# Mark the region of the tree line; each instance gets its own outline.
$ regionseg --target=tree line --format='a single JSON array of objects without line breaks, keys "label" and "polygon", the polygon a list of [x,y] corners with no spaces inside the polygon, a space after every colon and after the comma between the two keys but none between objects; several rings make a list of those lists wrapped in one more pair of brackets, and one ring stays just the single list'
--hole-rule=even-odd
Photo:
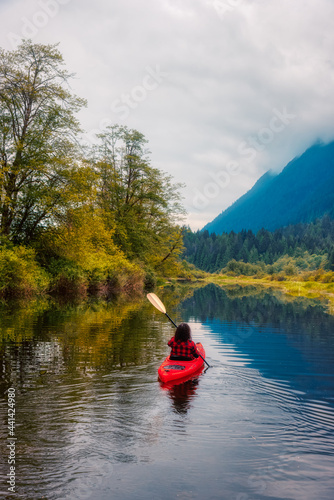
[{"label": "tree line", "polygon": [[73,75],[65,69],[63,58],[55,45],[34,44],[25,40],[15,51],[0,50],[0,294],[16,290],[53,289],[67,289],[71,287],[84,290],[100,286],[136,288],[154,281],[159,274],[180,272],[179,255],[182,248],[182,223],[183,209],[180,201],[179,186],[170,176],[151,165],[146,137],[139,132],[120,125],[110,126],[96,136],[96,143],[90,147],[84,146],[81,140],[82,130],[76,115],[88,103],[71,92],[70,83]]},{"label": "tree line", "polygon": [[40,292],[83,293],[94,291],[101,293],[124,290],[131,291],[154,285],[161,275],[190,277],[195,272],[189,263],[204,271],[215,272],[225,269],[233,273],[252,274],[259,262],[267,266],[276,263],[276,268],[290,268],[297,263],[290,258],[299,259],[298,267],[306,263],[309,268],[324,266],[334,271],[334,223],[328,215],[311,224],[301,224],[272,232],[263,229],[255,234],[250,231],[232,232],[219,235],[206,231],[194,233],[183,226],[184,211],[181,203],[180,184],[174,183],[172,177],[151,165],[147,139],[139,131],[115,124],[97,134],[94,145],[88,146],[81,141],[83,132],[76,114],[87,105],[85,100],[73,94],[69,85],[74,75],[66,70],[63,58],[56,45],[45,45],[24,41],[15,51],[0,50],[0,296]]},{"label": "tree line", "polygon": [[210,234],[207,230],[194,232],[188,230],[184,236],[184,243],[185,249],[183,255],[186,260],[198,268],[208,272],[218,272],[225,268],[230,269],[236,261],[248,264],[255,264],[260,262],[266,265],[272,265],[284,257],[299,259],[301,267],[307,260],[307,255],[315,255],[319,258],[313,257],[314,268],[322,266],[334,271],[334,221],[327,214],[322,217],[311,223],[298,224],[278,229],[272,232],[262,229],[255,234],[250,230],[244,230],[238,233],[232,231],[218,235],[214,233]]}]

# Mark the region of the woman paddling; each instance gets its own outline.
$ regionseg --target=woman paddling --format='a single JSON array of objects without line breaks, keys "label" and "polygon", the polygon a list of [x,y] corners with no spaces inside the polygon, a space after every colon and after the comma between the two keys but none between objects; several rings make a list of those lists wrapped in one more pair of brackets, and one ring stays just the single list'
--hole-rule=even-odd
[{"label": "woman paddling", "polygon": [[190,326],[186,323],[182,323],[176,328],[175,335],[169,340],[168,345],[171,349],[170,360],[188,361],[198,357],[200,355],[197,350],[196,345],[191,338],[191,331]]}]

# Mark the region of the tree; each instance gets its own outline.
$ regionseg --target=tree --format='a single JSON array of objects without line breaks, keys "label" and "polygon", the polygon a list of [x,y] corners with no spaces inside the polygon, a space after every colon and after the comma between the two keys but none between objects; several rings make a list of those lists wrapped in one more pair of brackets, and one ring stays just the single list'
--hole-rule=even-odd
[{"label": "tree", "polygon": [[53,223],[55,216],[60,216],[66,207],[77,204],[82,198],[88,169],[78,165],[79,155],[75,140],[80,128],[74,114],[85,105],[85,101],[73,95],[68,88],[68,82],[72,75],[63,68],[63,59],[55,45],[46,45],[34,44],[30,41],[25,41],[14,51],[0,50],[0,221],[1,233],[15,241],[30,241],[40,226]]},{"label": "tree", "polygon": [[179,184],[173,184],[172,177],[151,166],[149,160],[148,152],[145,147],[147,143],[144,135],[135,130],[116,125],[107,127],[104,133],[97,135],[101,143],[95,148],[94,157],[95,170],[100,180],[98,188],[98,202],[104,213],[109,227],[113,228],[115,241],[130,259],[136,258],[152,266],[156,269],[160,267],[166,268],[166,264],[178,257],[183,247],[182,230],[180,224],[183,211],[180,203]]},{"label": "tree", "polygon": [[333,247],[329,250],[328,259],[328,269],[332,271],[334,271],[334,247]]}]

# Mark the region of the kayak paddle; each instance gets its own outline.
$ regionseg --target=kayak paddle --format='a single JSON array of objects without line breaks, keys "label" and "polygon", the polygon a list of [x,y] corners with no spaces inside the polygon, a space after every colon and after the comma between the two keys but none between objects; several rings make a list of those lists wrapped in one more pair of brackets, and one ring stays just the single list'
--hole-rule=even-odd
[{"label": "kayak paddle", "polygon": [[[153,293],[148,293],[147,296],[148,300],[151,302],[154,307],[167,316],[167,317],[176,328],[177,328],[177,326],[167,313],[164,305],[160,299]],[[202,360],[206,363],[209,368],[210,366],[205,359],[200,353],[198,353]]]}]

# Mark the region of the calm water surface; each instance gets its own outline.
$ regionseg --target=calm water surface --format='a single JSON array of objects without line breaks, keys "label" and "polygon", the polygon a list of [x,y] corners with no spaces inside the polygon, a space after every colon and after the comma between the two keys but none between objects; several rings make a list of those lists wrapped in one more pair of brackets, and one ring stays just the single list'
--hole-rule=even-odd
[{"label": "calm water surface", "polygon": [[[265,499],[304,500],[333,500],[334,494],[334,317],[327,314],[319,303],[303,300],[285,301],[278,296],[267,292],[256,293],[251,289],[242,292],[238,288],[228,291],[210,285],[200,289],[157,292],[163,299],[174,321],[187,321],[191,324],[194,340],[203,343],[211,367],[194,380],[166,389],[157,381],[157,368],[169,351],[166,343],[174,332],[169,322],[144,299],[129,301],[104,302],[94,301],[82,304],[32,303],[21,308],[17,304],[1,308],[0,331],[1,379],[1,479],[0,498],[64,500],[194,499],[259,500]],[[8,388],[15,388],[15,494],[10,495],[5,477],[9,472],[9,431],[7,427]]]}]

